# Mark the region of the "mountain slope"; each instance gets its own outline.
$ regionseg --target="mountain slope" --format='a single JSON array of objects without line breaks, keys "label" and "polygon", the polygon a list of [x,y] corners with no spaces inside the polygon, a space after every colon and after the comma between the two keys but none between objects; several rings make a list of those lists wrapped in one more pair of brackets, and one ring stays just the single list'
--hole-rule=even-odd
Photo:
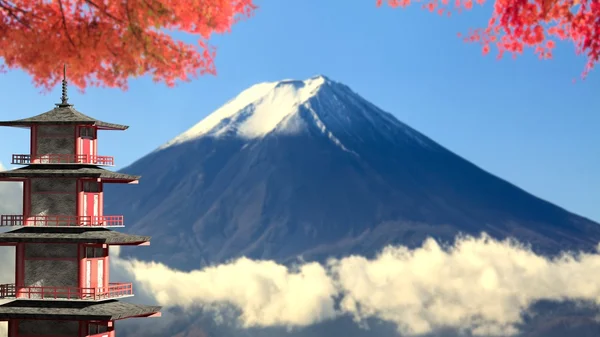
[{"label": "mountain slope", "polygon": [[129,232],[153,235],[153,245],[145,249],[122,252],[144,259],[152,259],[186,270],[244,255],[255,258],[289,261],[301,255],[309,260],[355,253],[371,255],[387,244],[419,245],[427,235],[451,241],[457,233],[477,234],[482,231],[499,238],[512,236],[531,243],[539,252],[552,253],[565,248],[592,249],[600,239],[600,225],[540,199],[486,172],[447,150],[362,98],[344,85],[320,76],[303,81],[289,80],[253,86],[183,134],[122,171],[143,176],[140,186],[119,186],[107,188],[106,213],[125,215]]}]

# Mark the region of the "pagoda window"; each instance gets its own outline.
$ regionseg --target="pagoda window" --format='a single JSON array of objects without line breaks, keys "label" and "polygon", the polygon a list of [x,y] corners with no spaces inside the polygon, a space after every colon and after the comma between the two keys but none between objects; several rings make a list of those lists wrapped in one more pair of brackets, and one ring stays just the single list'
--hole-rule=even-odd
[{"label": "pagoda window", "polygon": [[91,138],[91,139],[95,138],[95,128],[93,127],[81,127],[80,130],[80,137],[85,138]]},{"label": "pagoda window", "polygon": [[92,193],[96,193],[100,192],[100,185],[98,182],[94,181],[84,181],[83,184],[83,192]]},{"label": "pagoda window", "polygon": [[108,326],[106,325],[101,324],[89,323],[88,326],[88,335],[92,335],[102,333],[108,332]]},{"label": "pagoda window", "polygon": [[85,258],[100,258],[105,257],[105,249],[101,247],[86,247],[85,250]]}]

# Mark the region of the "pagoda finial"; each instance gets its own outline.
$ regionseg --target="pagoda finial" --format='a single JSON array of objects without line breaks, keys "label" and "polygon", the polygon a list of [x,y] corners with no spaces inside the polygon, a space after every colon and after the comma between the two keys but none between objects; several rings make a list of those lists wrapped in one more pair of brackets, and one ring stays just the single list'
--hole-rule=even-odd
[{"label": "pagoda finial", "polygon": [[67,106],[71,106],[72,105],[68,103],[67,88],[66,68],[66,64],[64,64],[63,69],[62,91],[61,102],[61,103],[56,105],[63,107]]}]

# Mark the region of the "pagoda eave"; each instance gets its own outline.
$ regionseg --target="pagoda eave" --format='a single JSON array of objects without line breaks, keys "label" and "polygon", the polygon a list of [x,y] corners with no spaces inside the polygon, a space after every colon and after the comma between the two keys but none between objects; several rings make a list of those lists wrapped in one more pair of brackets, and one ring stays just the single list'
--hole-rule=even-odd
[{"label": "pagoda eave", "polygon": [[35,164],[11,170],[0,172],[0,179],[20,179],[48,177],[53,178],[78,178],[98,178],[105,182],[128,183],[134,184],[142,177],[127,174],[109,171],[94,165],[75,165],[67,164],[61,165]]},{"label": "pagoda eave", "polygon": [[154,313],[148,314],[136,316],[128,317],[129,318],[149,318],[162,317],[162,313],[160,312],[156,312]]},{"label": "pagoda eave", "polygon": [[153,306],[141,305],[115,300],[110,300],[102,302],[58,301],[39,300],[15,300],[0,306],[0,320],[15,319],[39,319],[62,320],[97,321],[114,321],[128,318],[143,317],[160,317],[161,306]]},{"label": "pagoda eave", "polygon": [[104,123],[100,124],[96,123],[98,124],[93,125],[96,126],[98,130],[116,130],[123,131],[128,129],[130,127],[129,126],[113,124]]},{"label": "pagoda eave", "polygon": [[[22,182],[26,180],[26,178],[18,178],[4,177],[0,177],[0,182]],[[5,171],[0,171],[0,173],[4,172]]]},{"label": "pagoda eave", "polygon": [[67,125],[90,126],[95,126],[99,130],[116,130],[121,131],[128,130],[129,126],[100,122],[90,122],[86,121],[72,122],[54,121],[46,122],[32,122],[10,121],[6,121],[4,122],[0,122],[0,126],[12,127],[25,129],[29,129],[33,126],[40,125]]},{"label": "pagoda eave", "polygon": [[0,126],[5,126],[17,128],[24,129],[31,129],[31,125],[9,125],[5,123],[0,123]]},{"label": "pagoda eave", "polygon": [[138,184],[139,184],[139,180],[132,180],[114,179],[99,179],[99,182],[108,183],[124,183],[133,185]]},{"label": "pagoda eave", "polygon": [[53,109],[44,113],[31,117],[17,120],[7,121],[0,121],[0,126],[5,126],[28,127],[35,125],[83,125],[94,126],[99,129],[110,130],[124,130],[128,129],[128,126],[100,121],[79,112],[70,104],[59,104]]},{"label": "pagoda eave", "polygon": [[81,243],[100,244],[115,245],[144,246],[149,245],[151,237],[134,235],[122,233],[103,228],[59,227],[24,227],[8,232],[0,233],[0,245],[15,245],[19,243]]}]

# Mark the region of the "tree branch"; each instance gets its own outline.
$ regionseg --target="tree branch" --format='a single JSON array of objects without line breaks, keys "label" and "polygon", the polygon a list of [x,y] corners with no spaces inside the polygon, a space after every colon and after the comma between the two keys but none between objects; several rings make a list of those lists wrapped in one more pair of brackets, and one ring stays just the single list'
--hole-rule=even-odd
[{"label": "tree branch", "polygon": [[9,16],[10,16],[25,27],[29,29],[31,29],[31,27],[27,22],[22,19],[15,13],[14,14],[14,10],[16,10],[24,14],[28,14],[30,13],[17,7],[11,4],[4,1],[0,0],[0,9],[2,9],[6,11]]},{"label": "tree branch", "polygon": [[125,5],[126,13],[129,23],[128,27],[130,28],[134,36],[143,47],[145,54],[149,55],[162,62],[165,61],[156,54],[149,50],[148,45],[149,45],[148,41],[144,39],[144,37],[140,34],[141,30],[137,24],[132,20],[130,13],[129,5],[129,1],[127,0]]},{"label": "tree branch", "polygon": [[78,49],[77,48],[69,33],[67,25],[66,20],[65,14],[63,9],[62,0],[58,0],[58,2],[62,17],[62,24],[66,35],[72,46],[76,49]]},{"label": "tree branch", "polygon": [[114,16],[104,9],[103,9],[98,5],[92,1],[90,0],[85,0],[86,3],[97,9],[105,15],[120,23],[124,23],[122,22],[124,21]]}]

